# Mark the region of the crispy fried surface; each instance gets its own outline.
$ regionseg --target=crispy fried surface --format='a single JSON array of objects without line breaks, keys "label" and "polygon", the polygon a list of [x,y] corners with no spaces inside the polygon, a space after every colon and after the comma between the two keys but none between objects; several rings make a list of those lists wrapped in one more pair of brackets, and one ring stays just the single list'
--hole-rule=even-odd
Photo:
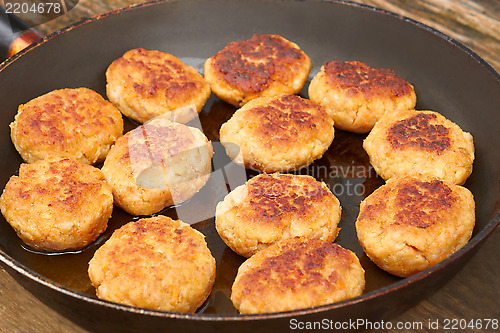
[{"label": "crispy fried surface", "polygon": [[384,68],[376,69],[358,61],[331,61],[324,65],[326,75],[328,82],[332,85],[343,89],[347,89],[349,95],[363,94],[367,100],[376,96],[383,97],[398,97],[411,94],[413,90],[412,86],[407,82],[398,76],[393,70]]},{"label": "crispy fried surface", "polygon": [[387,115],[378,122],[364,141],[363,146],[370,157],[370,161],[374,168],[381,177],[387,180],[393,177],[405,175],[419,175],[434,176],[458,184],[463,184],[471,173],[474,156],[473,138],[469,133],[462,131],[460,127],[436,112],[408,110],[394,115]]},{"label": "crispy fried surface", "polygon": [[328,304],[355,297],[360,295],[365,287],[364,271],[354,253],[335,244],[317,239],[306,240],[298,237],[281,241],[251,257],[241,265],[232,288],[231,300],[237,309],[243,314],[269,313],[287,311]]},{"label": "crispy fried surface", "polygon": [[228,43],[226,47],[205,62],[205,76],[211,87],[214,94],[227,102],[236,106],[241,106],[253,99],[264,96],[275,96],[279,94],[294,94],[299,92],[305,83],[309,74],[311,63],[309,57],[295,44],[278,35],[255,35],[249,40]]},{"label": "crispy fried surface", "polygon": [[474,200],[470,191],[463,187],[434,178],[397,177],[391,179],[365,199],[361,204],[356,226],[359,241],[370,259],[381,268],[395,275],[406,277],[415,274],[442,261],[465,245],[471,236],[475,222],[474,206]]},{"label": "crispy fried surface", "polygon": [[110,65],[106,72],[108,98],[127,116],[141,123],[160,115],[170,120],[178,122],[185,123],[194,118],[197,114],[182,108],[193,104],[198,114],[210,95],[210,86],[195,68],[184,64],[181,60],[170,54],[158,51],[139,48],[128,51]]},{"label": "crispy fried surface", "polygon": [[190,198],[203,187],[210,176],[212,149],[211,144],[201,131],[195,128],[163,119],[157,118],[129,132],[116,142],[105,161],[102,170],[108,183],[112,186],[115,203],[124,210],[134,215],[149,215],[157,212],[170,205],[180,203]]},{"label": "crispy fried surface", "polygon": [[451,148],[450,129],[440,124],[432,124],[437,118],[436,114],[426,113],[428,114],[418,114],[412,117],[398,121],[387,130],[387,139],[393,149],[403,150],[406,148],[420,149],[439,154]]},{"label": "crispy fried surface", "polygon": [[86,88],[77,89],[62,89],[53,91],[34,99],[23,105],[20,105],[14,122],[10,124],[12,141],[24,160],[29,163],[51,156],[75,158],[84,163],[91,164],[102,162],[117,138],[123,134],[123,122],[121,114],[112,104],[105,100],[98,93]]},{"label": "crispy fried surface", "polygon": [[212,256],[201,233],[182,222],[161,215],[128,223],[114,232],[112,236],[102,247],[97,250],[89,264],[89,276],[96,289],[97,297],[127,305],[165,311],[186,312],[194,312],[206,299],[209,295],[215,279],[215,260]]},{"label": "crispy fried surface", "polygon": [[232,118],[221,126],[220,133],[220,139],[222,143],[229,142],[233,145],[225,145],[229,156],[237,163],[242,164],[246,167],[268,172],[295,170],[308,165],[316,159],[320,158],[329,147],[334,137],[333,123],[326,113],[323,108],[312,102],[295,95],[283,95],[276,97],[262,97],[252,101],[236,111]]},{"label": "crispy fried surface", "polygon": [[99,169],[68,158],[49,158],[29,164],[22,164],[19,171],[19,176],[12,176],[6,186],[0,200],[2,213],[6,219],[25,243],[37,249],[52,251],[73,250],[82,248],[92,242],[106,229],[108,220],[111,216],[113,204],[113,200],[110,187],[105,183],[103,175]]},{"label": "crispy fried surface", "polygon": [[386,113],[394,113],[400,110],[413,109],[416,103],[416,97],[413,86],[395,74],[393,70],[373,68],[359,61],[331,61],[322,66],[321,70],[313,79],[309,87],[309,98],[324,107],[335,122],[335,126],[344,130],[362,133],[369,132],[377,121]]},{"label": "crispy fried surface", "polygon": [[216,227],[220,236],[229,247],[242,256],[249,257],[261,250],[266,248],[280,240],[297,236],[302,236],[308,238],[319,238],[326,241],[333,241],[339,232],[337,226],[340,220],[341,212],[340,202],[329,190],[324,183],[320,182],[309,176],[282,174],[276,173],[272,174],[261,174],[253,178],[227,195],[225,199],[216,206]]}]

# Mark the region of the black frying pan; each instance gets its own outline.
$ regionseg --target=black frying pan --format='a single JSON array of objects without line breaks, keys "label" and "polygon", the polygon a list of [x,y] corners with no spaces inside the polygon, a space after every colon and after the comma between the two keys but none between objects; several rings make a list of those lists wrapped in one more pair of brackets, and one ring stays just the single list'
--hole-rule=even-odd
[{"label": "black frying pan", "polygon": [[[247,316],[238,315],[228,299],[230,287],[238,266],[244,260],[225,247],[215,232],[212,218],[193,225],[206,234],[208,244],[217,260],[218,270],[214,291],[199,313],[192,315],[159,312],[119,305],[97,299],[86,275],[86,265],[95,250],[114,229],[134,218],[116,208],[107,231],[95,244],[78,254],[51,256],[31,252],[23,246],[7,222],[0,220],[0,261],[27,288],[50,305],[86,328],[96,332],[198,332],[202,330],[212,332],[280,332],[289,329],[291,317],[303,321],[321,321],[325,319],[341,322],[363,318],[373,321],[386,319],[409,308],[441,286],[473,255],[481,242],[498,226],[500,206],[499,184],[500,180],[500,131],[496,128],[500,118],[500,79],[498,74],[474,53],[450,38],[416,22],[365,6],[341,2],[307,1],[285,1],[183,0],[145,4],[89,19],[47,38],[10,59],[0,67],[0,101],[2,108],[0,115],[0,183],[3,187],[10,176],[17,172],[21,160],[10,141],[8,124],[12,121],[18,105],[54,89],[85,86],[105,95],[104,72],[110,63],[131,48],[143,47],[172,53],[201,70],[204,59],[214,54],[228,42],[249,38],[254,33],[276,33],[296,42],[313,60],[312,77],[324,62],[335,59],[363,61],[375,67],[390,67],[415,86],[418,99],[418,108],[438,111],[474,135],[477,156],[472,175],[465,185],[475,194],[477,223],[470,243],[448,259],[426,271],[406,279],[395,278],[375,267],[364,255],[356,239],[353,224],[356,218],[359,202],[383,182],[375,174],[368,172],[364,175],[343,173],[351,165],[369,170],[368,159],[361,147],[363,136],[338,131],[331,149],[309,169],[335,168],[342,173],[335,175],[315,175],[339,191],[349,182],[363,185],[363,191],[358,193],[338,193],[343,207],[339,243],[357,253],[366,271],[367,288],[362,297],[326,306],[287,313]],[[230,117],[235,109],[212,96],[199,117],[208,137],[216,142],[219,125]],[[162,214],[173,215],[175,211],[167,208]],[[196,197],[187,204],[197,205]],[[128,130],[135,125],[127,122]]]}]

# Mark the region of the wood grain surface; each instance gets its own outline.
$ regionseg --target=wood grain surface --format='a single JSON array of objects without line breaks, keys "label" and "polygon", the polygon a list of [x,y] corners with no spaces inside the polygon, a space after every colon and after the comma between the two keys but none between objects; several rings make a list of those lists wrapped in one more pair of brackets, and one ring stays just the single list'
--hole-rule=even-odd
[{"label": "wood grain surface", "polygon": [[[442,323],[447,319],[464,319],[468,321],[484,318],[495,318],[500,321],[500,289],[499,285],[500,261],[498,254],[500,239],[500,231],[496,230],[480,249],[470,262],[440,290],[411,309],[391,320],[395,327],[397,322],[407,323],[422,323],[422,328],[410,329],[376,329],[368,331],[385,333],[398,332],[446,332],[441,329],[437,330],[428,329],[429,322],[438,320]],[[424,23],[462,42],[480,55],[500,72],[500,0],[492,0],[362,0],[358,2],[382,8]],[[0,332],[15,333],[54,333],[89,333],[60,315],[31,295],[0,267]],[[63,16],[37,27],[43,33],[48,34],[67,25],[100,13],[141,2],[128,0],[81,0],[76,7]],[[448,330],[447,332],[496,332],[500,330],[468,328],[464,330]]]}]

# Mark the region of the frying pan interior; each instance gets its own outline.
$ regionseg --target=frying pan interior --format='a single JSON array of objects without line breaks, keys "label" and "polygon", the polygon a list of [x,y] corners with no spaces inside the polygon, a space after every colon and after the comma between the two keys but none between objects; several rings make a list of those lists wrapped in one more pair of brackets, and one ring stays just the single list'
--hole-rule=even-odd
[{"label": "frying pan interior", "polygon": [[[95,90],[105,96],[105,71],[111,62],[130,49],[140,47],[171,53],[202,71],[203,62],[230,42],[250,38],[253,33],[270,33],[279,34],[296,43],[311,57],[313,65],[310,77],[314,76],[325,62],[336,59],[362,61],[374,67],[390,68],[415,86],[418,101],[417,108],[438,111],[474,135],[476,154],[473,173],[465,185],[475,195],[477,222],[472,241],[456,255],[426,272],[409,279],[401,280],[374,273],[382,281],[358,299],[340,304],[286,314],[255,316],[237,316],[224,299],[215,314],[180,315],[138,310],[96,300],[84,280],[79,291],[73,292],[61,282],[54,283],[43,274],[41,255],[27,255],[6,220],[0,219],[0,253],[3,263],[29,278],[24,280],[41,294],[60,297],[56,303],[92,312],[94,322],[108,329],[112,328],[113,317],[124,331],[133,326],[130,316],[147,326],[154,322],[168,327],[179,321],[195,330],[202,323],[220,329],[250,329],[244,322],[253,321],[262,329],[273,330],[273,325],[292,316],[315,316],[334,317],[351,315],[383,318],[396,312],[395,308],[405,309],[428,292],[423,292],[449,278],[449,274],[468,258],[475,247],[498,225],[500,170],[500,132],[497,127],[500,120],[500,83],[498,74],[476,55],[455,41],[421,24],[365,6],[341,2],[307,1],[284,1],[184,0],[146,4],[91,19],[50,37],[2,65],[0,73],[0,186],[4,186],[11,175],[16,174],[21,160],[10,140],[9,124],[13,119],[19,104],[55,89],[84,86]],[[341,222],[347,236],[340,239],[341,244],[354,250],[359,256],[363,254],[355,240],[353,225],[361,197],[354,198],[342,197],[341,202],[346,205]],[[202,125],[209,129],[218,122],[221,113],[226,120],[234,110],[212,96],[202,114]],[[339,131],[333,144],[354,142],[359,152],[362,137]],[[232,262],[232,273],[242,261],[231,254],[225,256],[221,254],[218,262]],[[130,219],[116,207],[113,219]],[[332,147],[327,154],[334,161],[341,153]],[[217,130],[207,131],[210,139],[217,140]],[[210,219],[200,229],[209,231]],[[227,327],[221,325],[225,320],[233,323]],[[211,242],[223,246],[215,237]],[[352,155],[343,157],[348,164]],[[377,307],[377,299],[386,306]],[[361,163],[366,163],[366,156],[361,156]],[[306,87],[301,94],[306,97]],[[215,252],[225,252],[222,247]]]}]

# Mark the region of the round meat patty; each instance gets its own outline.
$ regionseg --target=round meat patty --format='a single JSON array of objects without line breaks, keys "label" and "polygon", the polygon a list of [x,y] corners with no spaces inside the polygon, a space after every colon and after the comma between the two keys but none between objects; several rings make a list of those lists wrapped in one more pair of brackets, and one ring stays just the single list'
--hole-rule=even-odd
[{"label": "round meat patty", "polygon": [[295,44],[278,35],[266,34],[262,35],[255,35],[249,40],[228,43],[226,47],[210,58],[205,61],[204,74],[211,87],[212,91],[216,96],[233,105],[239,107],[256,98],[267,96],[275,96],[283,94],[295,94],[301,91],[308,77],[311,67],[311,59]]},{"label": "round meat patty", "polygon": [[203,187],[210,177],[211,169],[212,145],[199,129],[158,117],[127,133],[117,141],[110,151],[102,168],[106,181],[112,187],[115,204],[132,215],[148,215],[159,212],[166,207],[184,202],[189,199]]},{"label": "round meat patty", "polygon": [[202,234],[185,223],[162,215],[131,222],[116,230],[111,237],[95,253],[89,264],[88,273],[98,297],[107,300],[128,305],[156,310],[178,312],[194,312],[200,307],[210,294],[215,278],[215,260],[209,250]]},{"label": "round meat patty", "polygon": [[18,176],[12,176],[6,185],[0,200],[1,211],[7,221],[15,230],[24,243],[36,249],[51,251],[77,250],[83,248],[94,241],[107,227],[107,223],[112,214],[113,200],[111,189],[104,180],[104,176],[99,169],[72,159],[52,157],[29,164],[21,164]]},{"label": "round meat patty", "polygon": [[323,65],[319,73],[314,77],[309,86],[309,98],[324,107],[335,122],[335,126],[340,129],[360,133],[369,132],[377,121],[385,114],[393,114],[402,110],[413,109],[416,104],[416,97],[413,86],[398,76],[393,70],[373,68],[359,61],[332,61]]},{"label": "round meat patty", "polygon": [[333,122],[322,107],[308,100],[295,95],[283,95],[275,97],[263,97],[253,100],[235,112],[231,118],[220,127],[220,139],[231,159],[236,163],[264,172],[290,171],[297,170],[308,165],[317,159],[321,158],[328,149],[334,138],[334,131]]},{"label": "round meat patty", "polygon": [[405,277],[418,273],[442,261],[464,246],[471,237],[475,222],[475,205],[472,193],[464,187],[434,178],[397,177],[388,180],[386,184],[377,189],[361,203],[359,215],[356,222],[356,228],[359,241],[368,257],[379,267],[394,275]]},{"label": "round meat patty", "polygon": [[185,123],[196,117],[201,110],[211,93],[209,85],[196,69],[183,63],[180,59],[170,54],[154,50],[146,50],[141,48],[128,51],[120,58],[114,61],[108,68],[106,72],[107,86],[107,95],[110,101],[126,116],[142,123],[160,115],[169,120],[181,123]]},{"label": "round meat patty", "polygon": [[231,299],[235,307],[243,314],[273,313],[307,308],[334,303],[361,295],[365,285],[364,270],[355,254],[334,243],[323,241],[315,238],[307,240],[298,237],[281,241],[249,258],[240,267],[232,288]]},{"label": "round meat patty", "polygon": [[375,125],[373,129],[363,142],[363,146],[370,158],[370,162],[378,174],[385,180],[398,176],[406,175],[411,176],[433,176],[457,184],[463,184],[471,173],[474,159],[474,147],[472,135],[466,132],[462,131],[460,127],[436,112],[408,110],[394,115],[386,115]]},{"label": "round meat patty", "polygon": [[300,236],[307,238],[317,238],[331,242],[336,238],[339,229],[337,228],[341,215],[340,201],[334,196],[324,183],[317,181],[312,176],[281,174],[261,174],[249,180],[246,184],[236,188],[223,199],[216,207],[215,225],[220,236],[229,247],[242,256],[249,257],[261,250],[266,248],[280,240]]},{"label": "round meat patty", "polygon": [[96,164],[104,160],[110,148],[123,133],[123,121],[121,113],[109,102],[103,99],[98,93],[86,88],[78,88],[76,89],[62,89],[53,91],[32,100],[25,104],[20,105],[14,121],[10,124],[12,141],[23,159],[29,163],[48,157],[66,157],[73,158],[88,164]]}]

